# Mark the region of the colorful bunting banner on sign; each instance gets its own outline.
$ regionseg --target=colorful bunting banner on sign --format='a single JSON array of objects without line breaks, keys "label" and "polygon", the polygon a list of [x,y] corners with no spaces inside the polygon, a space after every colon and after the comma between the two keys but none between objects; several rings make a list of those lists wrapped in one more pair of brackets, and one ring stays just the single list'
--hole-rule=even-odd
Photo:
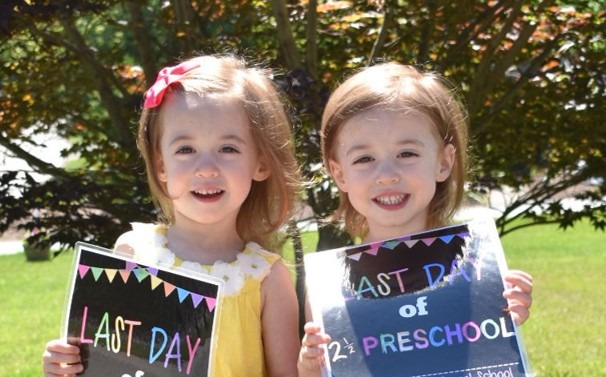
[{"label": "colorful bunting banner on sign", "polygon": [[125,262],[125,268],[120,270],[90,266],[83,264],[79,264],[78,269],[78,275],[81,280],[87,276],[88,272],[92,273],[95,282],[98,282],[101,276],[105,275],[110,283],[112,283],[117,272],[122,276],[122,280],[125,284],[131,275],[134,275],[137,281],[141,283],[149,276],[152,290],[156,289],[160,285],[164,285],[164,289],[165,297],[168,297],[176,289],[178,293],[179,302],[183,303],[187,297],[191,297],[194,309],[205,299],[207,307],[212,313],[216,301],[214,298],[201,295],[173,285],[157,277],[157,268],[145,268],[138,266],[134,263],[130,262]]}]

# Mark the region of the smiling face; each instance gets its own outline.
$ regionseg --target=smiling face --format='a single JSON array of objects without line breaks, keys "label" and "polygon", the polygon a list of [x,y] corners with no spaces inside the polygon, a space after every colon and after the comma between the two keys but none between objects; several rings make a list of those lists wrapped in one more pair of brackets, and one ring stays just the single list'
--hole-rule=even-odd
[{"label": "smiling face", "polygon": [[220,223],[229,227],[234,226],[240,207],[249,194],[253,180],[262,181],[268,177],[269,173],[258,152],[256,144],[251,133],[248,119],[240,102],[229,98],[214,99],[179,94],[166,97],[161,111],[159,121],[161,125],[160,154],[156,169],[159,182],[165,183],[168,196],[172,199],[176,224],[190,221],[201,224],[216,224]]},{"label": "smiling face", "polygon": [[329,160],[329,167],[332,175],[341,191],[346,192],[350,202],[356,210],[366,218],[369,232],[364,241],[369,242],[400,236],[425,229],[428,222],[428,207],[436,191],[436,183],[444,181],[450,174],[454,159],[454,147],[439,140],[429,119],[420,115],[405,115],[392,111],[380,109],[371,109],[349,119],[342,127],[335,141],[334,158]]}]

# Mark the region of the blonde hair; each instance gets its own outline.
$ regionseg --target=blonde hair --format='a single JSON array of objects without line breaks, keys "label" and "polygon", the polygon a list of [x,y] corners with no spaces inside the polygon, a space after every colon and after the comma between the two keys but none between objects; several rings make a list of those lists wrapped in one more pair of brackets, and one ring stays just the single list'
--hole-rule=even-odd
[{"label": "blonde hair", "polygon": [[[427,228],[446,225],[462,202],[467,168],[467,148],[468,136],[466,111],[447,81],[436,73],[422,73],[413,67],[396,63],[384,63],[363,69],[343,82],[330,97],[323,114],[321,132],[321,147],[325,167],[329,167],[329,160],[336,160],[335,147],[337,137],[344,124],[353,116],[372,109],[380,109],[405,113],[424,114],[435,127],[434,133],[446,144],[452,144],[456,150],[453,171],[445,181],[437,183],[436,192],[429,205]],[[344,219],[346,231],[354,237],[364,237],[368,231],[368,225],[365,217],[355,210],[345,192],[339,190],[340,203],[332,218],[336,220]]]},{"label": "blonde hair", "polygon": [[[199,67],[192,69],[167,89],[167,95],[179,95],[192,94],[204,97],[239,99],[248,118],[251,132],[259,153],[266,161],[271,175],[265,181],[253,181],[249,194],[242,205],[238,214],[236,228],[239,235],[245,242],[254,241],[266,248],[274,248],[276,239],[272,235],[290,219],[295,208],[301,185],[300,174],[295,156],[290,122],[279,94],[269,77],[268,72],[259,68],[247,67],[245,61],[235,56],[229,55],[222,56],[212,55],[193,58],[190,62],[199,63]],[[140,119],[137,142],[140,151],[145,162],[148,182],[153,200],[160,212],[162,222],[169,224],[174,223],[174,209],[172,201],[167,192],[166,184],[160,181],[156,173],[160,154],[161,125],[159,120],[162,104],[154,108],[144,108]]]}]

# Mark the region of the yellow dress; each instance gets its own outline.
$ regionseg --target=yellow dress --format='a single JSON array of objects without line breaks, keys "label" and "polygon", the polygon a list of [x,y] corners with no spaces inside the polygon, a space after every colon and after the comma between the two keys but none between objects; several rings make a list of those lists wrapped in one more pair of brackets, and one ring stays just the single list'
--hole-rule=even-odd
[{"label": "yellow dress", "polygon": [[280,259],[278,255],[265,250],[255,243],[248,243],[243,251],[239,253],[236,260],[230,263],[219,261],[211,266],[180,260],[167,247],[166,226],[157,224],[132,223],[133,230],[121,235],[116,242],[115,247],[130,247],[136,259],[144,263],[177,267],[197,272],[206,273],[224,280],[223,299],[216,330],[218,335],[214,348],[211,376],[218,377],[267,376],[262,338],[261,317],[261,295],[260,286],[264,278],[268,275],[273,264]]}]

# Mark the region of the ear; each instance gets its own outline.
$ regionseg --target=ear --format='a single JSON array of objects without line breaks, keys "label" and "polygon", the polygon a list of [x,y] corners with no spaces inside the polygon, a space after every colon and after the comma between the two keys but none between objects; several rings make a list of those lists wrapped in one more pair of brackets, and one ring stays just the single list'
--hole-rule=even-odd
[{"label": "ear", "polygon": [[436,177],[436,182],[442,182],[446,180],[450,175],[452,171],[454,165],[455,159],[456,149],[451,143],[445,145],[440,155],[440,158],[438,170]]},{"label": "ear", "polygon": [[253,180],[258,181],[263,181],[267,179],[271,174],[271,170],[269,167],[269,163],[268,165],[267,160],[264,156],[260,156],[256,171],[253,175]]},{"label": "ear", "polygon": [[156,176],[159,181],[162,182],[166,183],[167,181],[167,176],[165,166],[163,160],[161,156],[158,156],[155,164],[156,168]]},{"label": "ear", "polygon": [[329,163],[329,172],[330,174],[341,191],[346,192],[348,191],[346,182],[341,165],[336,161],[330,158]]}]

